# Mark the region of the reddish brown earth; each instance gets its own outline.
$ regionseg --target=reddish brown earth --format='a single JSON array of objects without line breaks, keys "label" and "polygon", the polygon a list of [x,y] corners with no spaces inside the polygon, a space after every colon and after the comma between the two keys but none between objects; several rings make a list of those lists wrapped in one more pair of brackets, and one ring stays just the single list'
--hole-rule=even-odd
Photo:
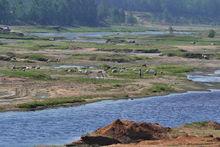
[{"label": "reddish brown earth", "polygon": [[209,122],[205,122],[188,124],[178,128],[167,128],[155,123],[139,123],[132,121],[127,121],[117,120],[109,125],[105,127],[101,128],[90,134],[83,137],[78,141],[66,146],[89,146],[93,145],[106,146],[110,145],[112,147],[135,147],[156,146],[197,146],[207,146],[220,147],[220,124],[211,121]]},{"label": "reddish brown earth", "polygon": [[160,124],[146,123],[138,123],[131,121],[126,121],[116,120],[116,121],[109,125],[94,132],[95,135],[110,137],[115,139],[122,143],[129,143],[136,142],[142,140],[155,140],[160,139],[167,138],[167,135],[170,130],[170,128],[166,128],[159,125]]}]

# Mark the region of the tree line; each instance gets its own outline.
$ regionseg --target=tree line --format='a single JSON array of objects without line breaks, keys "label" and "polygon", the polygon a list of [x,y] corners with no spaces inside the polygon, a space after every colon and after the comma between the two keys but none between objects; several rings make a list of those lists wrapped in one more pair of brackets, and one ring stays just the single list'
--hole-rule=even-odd
[{"label": "tree line", "polygon": [[175,23],[208,23],[219,24],[220,22],[219,7],[220,9],[220,0],[123,0],[119,1],[115,0],[108,0],[111,4],[119,8],[123,8],[123,9],[131,11],[135,11],[148,12],[152,14],[154,20],[161,21],[163,21]]},{"label": "tree line", "polygon": [[220,7],[220,0],[0,0],[0,24],[20,24],[18,25],[27,24],[54,25],[72,26],[77,25],[90,26],[94,26],[110,24],[130,23],[132,24],[137,22],[136,17],[131,13],[135,11],[142,12],[146,12],[150,14],[152,21],[163,21],[173,23],[207,23],[220,24],[220,15],[218,14],[218,10]]}]

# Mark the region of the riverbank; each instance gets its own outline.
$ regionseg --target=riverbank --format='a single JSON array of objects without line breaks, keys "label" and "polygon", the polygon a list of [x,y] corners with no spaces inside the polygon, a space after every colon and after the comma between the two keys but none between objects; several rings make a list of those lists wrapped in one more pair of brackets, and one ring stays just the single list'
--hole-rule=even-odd
[{"label": "riverbank", "polygon": [[186,124],[176,128],[172,128],[164,127],[156,123],[143,123],[145,122],[140,123],[132,121],[120,120],[116,120],[111,124],[97,130],[84,136],[78,141],[71,144],[66,145],[67,147],[78,146],[96,146],[94,145],[101,146],[122,147],[151,146],[197,146],[197,145],[201,146],[205,145],[206,146],[220,146],[220,123],[210,121],[206,122],[197,122]]},{"label": "riverbank", "polygon": [[208,87],[197,87],[184,89],[174,89],[170,87],[167,85],[161,84],[159,87],[159,85],[151,87],[151,88],[147,93],[147,95],[143,95],[143,93],[140,93],[140,95],[133,95],[130,97],[121,95],[121,97],[113,96],[115,97],[107,97],[93,98],[94,96],[71,97],[57,98],[43,100],[24,103],[9,107],[2,108],[1,107],[0,112],[18,111],[22,112],[27,111],[36,111],[48,109],[63,108],[73,107],[87,104],[92,103],[109,100],[131,100],[138,99],[149,98],[157,96],[163,96],[167,95],[180,93],[184,93],[190,90],[193,91],[210,91],[206,88]]},{"label": "riverbank", "polygon": [[79,137],[99,128],[105,126],[115,120],[118,119],[134,120],[140,122],[155,122],[167,127],[175,128],[186,123],[212,120],[220,123],[220,117],[217,115],[220,110],[219,105],[219,99],[220,91],[205,91],[203,92],[191,92],[152,97],[148,98],[129,100],[109,100],[86,104],[73,107],[50,109],[40,111],[20,112],[8,112],[0,113],[0,132],[4,132],[0,137],[0,146],[16,146],[18,147],[44,145],[57,145],[57,146],[70,143],[79,139]]}]

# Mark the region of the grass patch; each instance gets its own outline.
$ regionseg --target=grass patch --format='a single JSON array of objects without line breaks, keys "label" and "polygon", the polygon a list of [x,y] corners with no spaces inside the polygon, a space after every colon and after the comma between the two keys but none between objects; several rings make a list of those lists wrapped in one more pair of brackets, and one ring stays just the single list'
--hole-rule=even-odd
[{"label": "grass patch", "polygon": [[196,69],[190,66],[186,66],[182,65],[184,66],[176,65],[162,65],[160,66],[155,67],[157,71],[158,70],[161,74],[161,72],[166,75],[182,76],[185,76],[186,73],[191,72]]},{"label": "grass patch", "polygon": [[57,106],[67,104],[72,104],[77,103],[84,102],[86,101],[82,98],[66,97],[67,98],[62,98],[48,99],[40,101],[35,101],[22,104],[20,104],[19,103],[18,108],[25,109],[35,109],[40,107],[44,107],[42,108]]},{"label": "grass patch", "polygon": [[46,74],[35,70],[23,71],[18,71],[14,70],[16,71],[10,70],[2,70],[1,69],[0,74],[2,74],[6,76],[13,77],[26,78],[30,78],[36,80],[51,80],[51,77],[50,76]]},{"label": "grass patch", "polygon": [[75,59],[86,60],[97,61],[112,62],[123,63],[136,61],[141,60],[146,60],[150,58],[143,56],[132,55],[120,54],[74,54],[73,57]]},{"label": "grass patch", "polygon": [[30,55],[26,55],[25,58],[27,59],[41,61],[46,61],[44,62],[48,61],[49,58],[47,56],[40,54],[32,54]]},{"label": "grass patch", "polygon": [[173,86],[169,85],[171,84],[156,83],[149,89],[148,88],[148,92],[151,93],[167,93],[175,91],[174,90]]},{"label": "grass patch", "polygon": [[185,127],[193,128],[197,127],[195,128],[199,128],[208,126],[208,122],[204,121],[205,122],[195,122],[186,124]]}]

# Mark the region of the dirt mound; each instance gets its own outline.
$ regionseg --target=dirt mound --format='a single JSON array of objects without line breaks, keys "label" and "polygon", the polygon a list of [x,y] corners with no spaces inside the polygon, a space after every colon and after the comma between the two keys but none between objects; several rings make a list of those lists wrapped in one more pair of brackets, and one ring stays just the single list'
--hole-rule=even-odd
[{"label": "dirt mound", "polygon": [[122,143],[122,144],[139,142],[145,140],[155,140],[168,138],[168,134],[171,129],[169,128],[163,127],[158,124],[148,123],[137,123],[133,121],[126,121],[116,120],[116,121],[109,125],[103,128],[101,128],[94,132],[89,135],[83,137],[82,136],[80,141],[74,143],[72,144],[76,144],[103,145],[108,145]]},{"label": "dirt mound", "polygon": [[144,123],[137,123],[133,121],[126,121],[116,120],[116,121],[109,125],[96,131],[95,132],[96,135],[104,136],[113,138],[121,142],[122,143],[127,143],[138,142],[141,140],[153,140],[162,139],[167,137],[167,134],[170,130],[170,128],[166,128],[159,125],[160,124]]},{"label": "dirt mound", "polygon": [[198,122],[187,124],[182,127],[178,128],[167,128],[155,123],[139,123],[132,121],[127,121],[117,120],[109,125],[105,127],[101,128],[90,134],[81,138],[81,140],[70,145],[80,146],[93,145],[104,146],[110,145],[113,147],[122,147],[126,146],[130,147],[143,146],[164,146],[175,145],[179,146],[183,145],[190,146],[195,146],[199,144],[203,145],[212,146],[220,146],[220,135],[219,137],[220,124],[216,122],[211,121],[203,122]]}]

